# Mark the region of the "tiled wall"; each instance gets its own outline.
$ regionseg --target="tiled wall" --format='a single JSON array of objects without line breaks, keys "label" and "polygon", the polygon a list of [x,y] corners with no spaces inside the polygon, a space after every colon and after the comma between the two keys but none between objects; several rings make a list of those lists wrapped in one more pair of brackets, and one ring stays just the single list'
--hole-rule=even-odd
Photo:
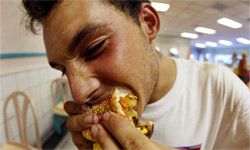
[{"label": "tiled wall", "polygon": [[[50,90],[50,85],[52,80],[61,76],[60,72],[54,70],[48,67],[39,67],[41,68],[32,69],[13,73],[2,75],[0,77],[0,135],[0,148],[5,142],[5,138],[3,122],[3,105],[4,101],[9,94],[14,91],[18,90],[23,91],[29,96],[33,103],[35,107],[38,114],[39,123],[40,127],[39,132],[40,130],[40,136],[44,141],[48,137],[50,133],[53,129],[52,106],[52,102]],[[33,117],[28,117],[28,138],[31,144],[33,144],[35,140],[34,127],[31,118]],[[14,123],[15,118],[10,116],[9,120],[11,129],[13,126],[14,133],[13,137],[17,138],[17,130],[15,121]],[[8,113],[14,113],[13,108],[12,107]]]}]

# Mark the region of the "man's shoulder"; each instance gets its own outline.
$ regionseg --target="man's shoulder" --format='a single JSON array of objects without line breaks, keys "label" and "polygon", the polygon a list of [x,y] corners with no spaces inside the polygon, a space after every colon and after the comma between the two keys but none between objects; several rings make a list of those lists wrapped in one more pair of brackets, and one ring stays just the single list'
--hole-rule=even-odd
[{"label": "man's shoulder", "polygon": [[218,88],[232,86],[235,84],[239,84],[239,80],[235,74],[228,67],[221,65],[217,64],[213,64],[205,62],[200,62],[196,60],[175,59],[177,66],[177,70],[179,70],[181,74],[180,77],[185,77],[186,81],[189,85],[194,82],[198,84],[200,85],[198,86],[205,86],[209,85]]},{"label": "man's shoulder", "polygon": [[176,65],[177,63],[177,68],[185,70],[189,73],[193,74],[194,73],[198,73],[200,75],[205,76],[209,75],[209,76],[213,75],[212,76],[218,75],[218,73],[226,72],[231,71],[225,67],[221,65],[208,63],[206,62],[202,62],[195,60],[179,59],[175,59]]}]

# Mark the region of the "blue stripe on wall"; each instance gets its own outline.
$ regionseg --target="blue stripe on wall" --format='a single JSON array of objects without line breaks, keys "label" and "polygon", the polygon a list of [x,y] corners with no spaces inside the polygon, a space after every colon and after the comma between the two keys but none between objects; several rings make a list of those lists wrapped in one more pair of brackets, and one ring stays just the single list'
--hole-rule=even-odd
[{"label": "blue stripe on wall", "polygon": [[8,59],[15,58],[30,57],[37,57],[46,56],[46,53],[0,53],[0,59]]}]

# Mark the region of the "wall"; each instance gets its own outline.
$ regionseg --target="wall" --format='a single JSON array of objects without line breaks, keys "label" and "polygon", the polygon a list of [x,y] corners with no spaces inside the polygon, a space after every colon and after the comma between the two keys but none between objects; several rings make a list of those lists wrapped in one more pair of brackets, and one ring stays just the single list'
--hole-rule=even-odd
[{"label": "wall", "polygon": [[[30,97],[36,108],[38,115],[41,136],[43,140],[47,137],[52,130],[53,121],[52,118],[52,100],[50,94],[50,85],[52,80],[60,76],[60,72],[54,70],[49,67],[46,56],[39,57],[29,57],[6,59],[0,59],[0,148],[5,142],[3,123],[3,105],[4,101],[9,94],[14,91],[19,90],[23,91]],[[22,8],[19,0],[4,0],[0,2],[0,55],[4,54],[27,53],[45,53],[45,49],[43,44],[42,35],[33,35],[27,32],[24,27],[24,23],[22,20],[24,16]],[[32,130],[34,127],[31,122],[31,117],[28,117],[29,126],[28,127],[28,136],[31,144],[34,142],[34,131]],[[14,132],[13,137],[17,139],[17,133],[16,124],[12,116],[9,120]],[[13,106],[10,110],[10,113],[13,113]]]},{"label": "wall", "polygon": [[168,56],[171,48],[175,48],[178,49],[180,59],[181,58],[187,58],[188,54],[189,56],[190,44],[190,40],[188,39],[183,38],[174,36],[160,35],[159,35],[156,40],[155,44],[159,47],[161,51],[164,55],[164,56]]},{"label": "wall", "polygon": [[[53,79],[58,77],[61,73],[54,71],[48,67],[42,67],[40,68],[33,69],[22,71],[20,71],[8,74],[2,75],[0,77],[0,87],[1,91],[0,96],[0,106],[1,110],[0,117],[0,147],[5,141],[4,131],[3,124],[3,107],[4,101],[9,94],[14,91],[19,90],[25,92],[29,96],[35,107],[38,114],[39,123],[40,127],[39,132],[40,130],[42,140],[46,139],[52,130],[53,126],[52,114],[52,101],[50,91],[50,84]],[[30,123],[32,118],[28,116],[28,123],[29,121],[28,130],[28,136],[32,145],[34,141],[34,129],[33,131],[34,126]],[[18,131],[16,127],[15,118],[11,117],[9,119],[11,127],[15,134],[13,136],[16,140],[17,136],[17,131]],[[13,113],[13,108],[9,107],[12,111],[9,113]]]}]

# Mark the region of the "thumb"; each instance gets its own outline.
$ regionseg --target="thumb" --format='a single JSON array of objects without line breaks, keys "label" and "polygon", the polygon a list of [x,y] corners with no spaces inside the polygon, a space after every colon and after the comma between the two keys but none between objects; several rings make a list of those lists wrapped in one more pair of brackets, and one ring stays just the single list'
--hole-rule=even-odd
[{"label": "thumb", "polygon": [[129,123],[126,119],[119,115],[112,112],[108,112],[104,114],[103,119],[104,120],[103,122],[105,126],[108,130],[116,139],[124,149],[157,149],[157,146],[150,141],[146,136],[140,133],[138,129],[137,129]]}]

